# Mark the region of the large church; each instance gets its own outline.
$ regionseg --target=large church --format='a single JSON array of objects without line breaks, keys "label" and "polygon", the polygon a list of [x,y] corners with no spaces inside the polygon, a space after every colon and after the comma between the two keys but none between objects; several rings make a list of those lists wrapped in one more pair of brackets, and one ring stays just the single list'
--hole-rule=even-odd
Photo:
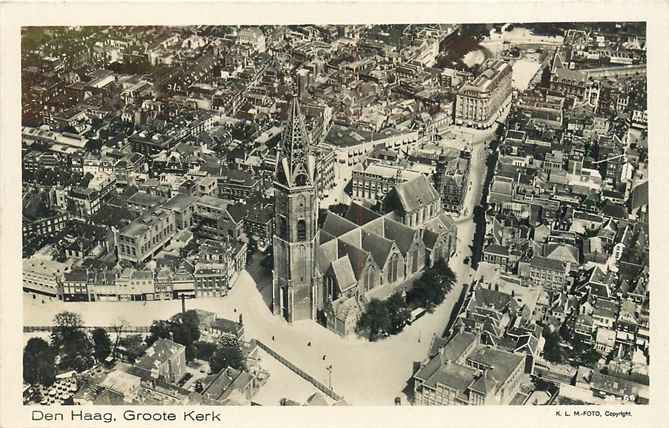
[{"label": "large church", "polygon": [[405,283],[441,258],[448,259],[455,249],[456,229],[452,219],[443,212],[440,196],[428,178],[422,175],[396,186],[383,200],[381,213],[353,202],[344,216],[328,211],[319,229],[318,173],[315,158],[310,150],[309,137],[297,99],[292,99],[289,108],[288,119],[282,134],[281,149],[277,159],[274,187],[275,197],[275,231],[273,239],[274,268],[273,275],[273,312],[290,322],[307,319],[317,320],[338,334],[345,335],[353,332],[360,314],[366,303],[372,298],[384,299],[402,287]]}]

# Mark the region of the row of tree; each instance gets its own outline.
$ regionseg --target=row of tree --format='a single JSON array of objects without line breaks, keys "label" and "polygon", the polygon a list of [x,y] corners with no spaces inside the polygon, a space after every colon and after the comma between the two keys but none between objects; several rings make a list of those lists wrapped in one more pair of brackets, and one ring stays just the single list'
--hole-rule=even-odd
[{"label": "row of tree", "polygon": [[81,318],[78,314],[65,311],[56,315],[54,319],[55,326],[51,334],[50,343],[40,338],[31,338],[24,347],[23,356],[23,375],[24,381],[30,384],[37,384],[50,385],[55,381],[56,372],[74,370],[80,372],[92,367],[96,361],[103,361],[111,353],[112,344],[108,334],[105,329],[99,328],[94,329],[90,334],[82,328]]},{"label": "row of tree", "polygon": [[375,298],[370,300],[358,321],[357,328],[358,332],[367,332],[370,341],[383,334],[396,334],[402,331],[410,319],[410,312],[405,299],[401,293],[397,292],[384,301]]},{"label": "row of tree", "polygon": [[[23,350],[23,377],[25,382],[33,385],[40,384],[48,386],[54,383],[56,373],[72,370],[80,372],[92,367],[96,362],[104,361],[112,352],[114,346],[106,330],[102,328],[96,328],[90,334],[83,328],[80,316],[72,312],[60,312],[54,319],[55,326],[51,334],[50,343],[40,338],[30,338]],[[186,357],[189,362],[196,358],[209,362],[213,374],[229,366],[238,369],[246,367],[240,342],[234,337],[225,337],[215,343],[200,340],[199,318],[195,311],[188,311],[177,315],[170,320],[154,320],[146,339],[140,334],[128,335],[118,339],[118,345],[122,347],[129,361],[133,363],[143,355],[148,347],[161,338],[169,339],[186,346]]]},{"label": "row of tree", "polygon": [[153,322],[150,328],[150,334],[145,341],[149,347],[157,340],[161,338],[169,339],[186,347],[186,359],[191,362],[196,356],[196,348],[195,344],[199,339],[201,335],[199,326],[200,322],[196,311],[191,310],[178,314],[169,320],[158,320]]},{"label": "row of tree", "polygon": [[430,310],[444,301],[445,297],[452,289],[455,282],[455,276],[445,260],[440,259],[433,267],[426,269],[422,276],[414,282],[413,287],[405,294],[397,292],[384,301],[377,299],[371,299],[358,321],[357,328],[359,333],[367,332],[370,341],[374,340],[380,335],[400,333],[409,322],[411,317],[411,308],[421,307]]},{"label": "row of tree", "polygon": [[407,300],[413,307],[423,307],[430,310],[444,301],[445,297],[452,289],[456,280],[455,275],[444,259],[439,259],[433,267],[426,269],[422,276],[415,282],[413,286],[407,293]]},{"label": "row of tree", "polygon": [[211,372],[215,373],[227,367],[239,369],[245,367],[243,355],[239,341],[235,337],[225,336],[215,343],[200,340],[201,334],[199,327],[199,318],[196,312],[191,310],[177,315],[170,320],[162,320],[154,321],[150,329],[150,333],[145,342],[149,346],[160,338],[166,338],[186,346],[186,359],[190,361],[197,359],[209,362]]}]

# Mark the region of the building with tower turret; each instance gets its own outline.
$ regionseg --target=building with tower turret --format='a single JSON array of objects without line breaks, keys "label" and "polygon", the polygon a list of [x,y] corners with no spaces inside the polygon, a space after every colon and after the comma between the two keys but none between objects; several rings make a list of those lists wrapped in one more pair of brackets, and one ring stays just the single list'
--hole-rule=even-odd
[{"label": "building with tower turret", "polygon": [[277,159],[275,187],[275,231],[274,235],[273,312],[290,322],[306,319],[317,320],[338,334],[345,335],[354,332],[357,321],[368,301],[373,298],[384,299],[410,282],[427,266],[432,266],[439,259],[448,259],[454,250],[457,232],[454,223],[443,211],[440,197],[427,177],[423,173],[389,186],[387,194],[380,193],[378,197],[385,200],[383,213],[353,202],[344,216],[329,211],[324,215],[322,227],[318,228],[319,203],[318,198],[319,174],[297,98],[291,102],[287,121],[282,135],[281,152]]},{"label": "building with tower turret", "polygon": [[316,158],[310,153],[309,138],[299,104],[296,98],[290,102],[287,122],[283,130],[280,153],[277,159],[274,187],[275,201],[275,230],[273,241],[274,270],[273,275],[273,312],[291,322],[304,319],[315,319],[318,281],[316,265],[316,251],[319,245],[318,214],[319,208]]},{"label": "building with tower turret", "polygon": [[433,178],[435,187],[441,198],[444,210],[448,212],[458,213],[462,210],[466,193],[469,185],[470,153],[465,151],[448,153],[442,151],[438,158]]}]

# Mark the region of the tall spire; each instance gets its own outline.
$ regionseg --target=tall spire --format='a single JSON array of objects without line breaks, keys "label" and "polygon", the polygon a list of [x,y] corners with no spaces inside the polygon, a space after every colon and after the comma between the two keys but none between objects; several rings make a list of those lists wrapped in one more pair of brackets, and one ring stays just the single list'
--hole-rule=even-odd
[{"label": "tall spire", "polygon": [[285,124],[282,136],[281,148],[282,152],[279,157],[276,170],[277,181],[282,184],[292,186],[301,186],[314,184],[314,179],[315,165],[310,155],[309,140],[309,136],[297,97],[293,96],[289,106],[287,122]]},{"label": "tall spire", "polygon": [[308,134],[297,96],[293,96],[289,108],[287,121],[284,129],[283,140],[283,148],[286,152],[292,172],[297,164],[303,164],[308,155],[309,145]]}]

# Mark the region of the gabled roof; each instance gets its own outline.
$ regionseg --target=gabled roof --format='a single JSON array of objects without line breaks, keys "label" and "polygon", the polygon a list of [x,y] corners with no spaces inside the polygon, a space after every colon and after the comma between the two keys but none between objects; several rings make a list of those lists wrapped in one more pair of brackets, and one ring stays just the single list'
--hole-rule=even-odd
[{"label": "gabled roof", "polygon": [[349,259],[356,278],[360,278],[363,269],[367,262],[368,258],[370,254],[366,251],[362,249],[349,244],[340,240],[337,241],[338,247],[338,254],[342,257],[345,255],[347,255]]},{"label": "gabled roof", "polygon": [[477,339],[475,335],[471,333],[467,332],[462,332],[455,335],[451,338],[443,349],[443,358],[448,360],[455,361],[459,360],[463,356],[465,352]]},{"label": "gabled roof", "polygon": [[442,211],[439,215],[430,220],[425,223],[425,230],[429,230],[433,232],[438,234],[442,234],[448,232],[457,233],[457,229],[453,218],[449,215],[443,212]]},{"label": "gabled roof", "polygon": [[352,202],[347,211],[345,217],[348,220],[356,224],[361,226],[375,219],[380,217],[381,215],[365,207],[354,202]]},{"label": "gabled roof", "polygon": [[573,245],[564,244],[548,243],[547,248],[546,257],[550,259],[561,261],[566,263],[579,264],[578,251]]},{"label": "gabled roof", "polygon": [[332,270],[336,279],[337,284],[339,288],[340,292],[342,292],[348,289],[353,286],[357,283],[355,275],[351,264],[348,255],[347,255],[332,262]]},{"label": "gabled roof", "polygon": [[485,367],[491,367],[487,371],[489,377],[498,385],[503,385],[515,370],[518,365],[523,364],[524,356],[517,354],[494,348],[484,345],[480,345],[469,355],[468,359]]},{"label": "gabled roof", "polygon": [[381,267],[384,266],[393,246],[393,242],[380,236],[362,230],[362,248],[372,254],[372,256],[377,265]]},{"label": "gabled roof", "polygon": [[247,214],[248,210],[246,205],[242,204],[227,205],[227,210],[231,219],[236,223],[243,221]]},{"label": "gabled roof", "polygon": [[358,226],[354,223],[332,212],[328,211],[326,215],[325,221],[321,229],[325,231],[331,235],[337,237],[341,235],[357,228]]},{"label": "gabled roof", "polygon": [[384,237],[392,241],[396,242],[402,254],[406,254],[410,247],[414,239],[416,231],[407,226],[393,220],[386,218],[384,220]]},{"label": "gabled roof", "polygon": [[319,269],[321,273],[325,273],[328,269],[333,261],[337,259],[337,243],[336,239],[332,240],[325,244],[321,244],[316,251],[316,256]]},{"label": "gabled roof", "polygon": [[421,174],[406,182],[396,185],[395,190],[402,209],[405,212],[411,212],[421,207],[434,203],[439,197],[437,192],[427,178],[427,177]]},{"label": "gabled roof", "polygon": [[332,239],[336,239],[335,236],[334,236],[325,230],[320,228],[319,233],[319,241],[321,245],[326,243],[332,240]]},{"label": "gabled roof", "polygon": [[497,311],[506,311],[504,310],[514,311],[518,308],[518,304],[513,297],[509,294],[494,290],[479,287],[475,290],[473,303],[475,307],[487,308],[491,308]]},{"label": "gabled roof", "polygon": [[564,262],[558,260],[546,258],[538,256],[536,256],[531,259],[530,264],[533,267],[552,270],[557,271],[562,271],[566,268]]},{"label": "gabled roof", "polygon": [[137,364],[137,367],[150,371],[158,368],[175,354],[186,349],[183,345],[174,342],[168,339],[160,338],[149,348],[147,350],[145,354]]}]

